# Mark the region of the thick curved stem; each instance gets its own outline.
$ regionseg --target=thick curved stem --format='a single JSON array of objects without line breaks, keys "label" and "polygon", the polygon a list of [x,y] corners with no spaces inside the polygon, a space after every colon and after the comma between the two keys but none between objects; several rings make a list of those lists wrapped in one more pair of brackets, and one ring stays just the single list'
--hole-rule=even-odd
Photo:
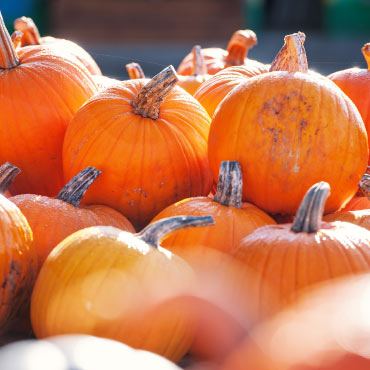
[{"label": "thick curved stem", "polygon": [[4,22],[1,12],[0,13],[0,69],[10,69],[15,67],[19,64],[19,60],[11,38],[7,29]]},{"label": "thick curved stem", "polygon": [[359,186],[361,191],[364,196],[370,198],[370,174],[366,173],[365,173],[361,179],[359,183]]},{"label": "thick curved stem", "polygon": [[151,79],[141,90],[134,101],[132,103],[134,113],[142,116],[146,118],[150,118],[154,120],[158,119],[159,117],[160,106],[162,102],[174,87],[178,81],[175,69],[171,64],[163,70],[158,74]]},{"label": "thick curved stem", "polygon": [[255,33],[251,30],[238,30],[232,36],[227,47],[228,54],[225,63],[226,67],[233,66],[243,65],[245,59],[248,55],[248,51],[252,48],[257,44],[257,37]]},{"label": "thick curved stem", "polygon": [[366,43],[362,48],[362,52],[367,64],[368,70],[370,70],[370,43]]},{"label": "thick curved stem", "polygon": [[56,198],[72,205],[78,207],[83,196],[88,189],[95,180],[102,172],[93,167],[87,167],[75,176],[65,185]]},{"label": "thick curved stem", "polygon": [[197,45],[195,45],[192,50],[193,61],[194,67],[194,76],[202,76],[207,74],[207,67],[205,63],[202,51],[201,46]]},{"label": "thick curved stem", "polygon": [[12,35],[11,34],[11,39],[13,43],[15,50],[18,50],[22,45],[22,41],[23,33],[20,31],[14,31]]},{"label": "thick curved stem", "polygon": [[148,244],[152,245],[153,247],[157,247],[160,245],[160,241],[167,235],[176,230],[191,227],[208,226],[214,224],[214,219],[210,216],[176,216],[162,219],[151,224],[146,227],[140,232],[135,235]]},{"label": "thick curved stem", "polygon": [[220,166],[219,175],[217,186],[217,190],[213,200],[223,205],[229,206],[233,206],[239,209],[242,205],[242,192],[243,188],[242,173],[240,164],[236,161],[223,161]]},{"label": "thick curved stem", "polygon": [[35,45],[40,45],[41,43],[41,37],[38,29],[34,22],[31,18],[22,16],[24,17],[17,18],[14,22],[14,29],[23,33],[22,44],[22,46]]},{"label": "thick curved stem", "polygon": [[284,45],[280,50],[272,63],[270,68],[270,72],[275,71],[285,71],[293,73],[296,72],[308,72],[308,67],[307,58],[304,46],[305,34],[301,32],[298,32],[284,37]]},{"label": "thick curved stem", "polygon": [[8,162],[7,162],[0,166],[0,193],[2,194],[9,189],[10,186],[13,182],[15,178],[21,171],[19,168],[12,164]]},{"label": "thick curved stem", "polygon": [[142,79],[146,77],[142,68],[138,63],[133,62],[131,63],[126,64],[126,70],[130,79]]},{"label": "thick curved stem", "polygon": [[328,183],[324,182],[319,182],[312,186],[307,192],[304,197],[296,214],[294,221],[290,230],[296,233],[304,232],[309,233],[313,233],[317,232],[320,228],[326,201],[330,193],[330,187]]}]

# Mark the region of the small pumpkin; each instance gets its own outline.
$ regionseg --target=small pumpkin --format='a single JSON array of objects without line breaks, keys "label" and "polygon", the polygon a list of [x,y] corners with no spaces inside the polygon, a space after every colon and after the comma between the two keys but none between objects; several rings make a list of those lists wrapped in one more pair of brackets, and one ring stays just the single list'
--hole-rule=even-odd
[{"label": "small pumpkin", "polygon": [[258,298],[252,302],[257,302],[256,311],[263,317],[283,308],[288,304],[294,302],[302,291],[316,284],[340,277],[370,271],[370,231],[346,222],[328,222],[322,221],[323,212],[330,189],[329,185],[323,181],[310,187],[303,199],[292,224],[266,226],[258,229],[242,240],[239,248],[234,255],[236,259],[245,265],[248,273],[254,274],[255,278],[254,284],[248,288],[249,293]]},{"label": "small pumpkin", "polygon": [[[237,30],[232,36],[229,42],[226,50],[219,48],[208,48],[202,49],[202,51],[208,74],[213,75],[221,70],[231,66],[244,65],[260,65],[261,63],[251,59],[247,58],[249,50],[257,44],[257,35],[251,30]],[[180,75],[192,75],[194,70],[193,65],[193,56],[191,52],[181,62],[177,70]]]},{"label": "small pumpkin", "polygon": [[[370,193],[370,174],[366,173],[361,179],[359,183],[359,191],[346,205],[341,211],[342,212],[370,209],[370,199],[369,201]],[[368,168],[367,172],[368,170],[369,172],[369,166]]]},{"label": "small pumpkin", "polygon": [[[31,18],[22,16],[24,17],[17,18],[14,22],[14,29],[22,33],[20,46],[41,45],[53,48],[64,53],[68,53],[75,58],[87,68],[92,75],[101,75],[100,69],[89,53],[80,46],[70,40],[60,39],[49,36],[41,37],[38,29],[34,22]],[[13,38],[17,39],[17,35]]]},{"label": "small pumpkin", "polygon": [[103,174],[87,192],[85,200],[88,204],[105,204],[120,211],[139,229],[146,225],[161,210],[172,203],[189,196],[207,195],[210,191],[212,180],[208,165],[207,150],[207,142],[210,119],[202,106],[192,97],[176,86],[177,78],[173,67],[168,67],[150,80],[142,79],[128,80],[97,94],[82,107],[69,125],[64,142],[64,169],[66,177],[71,177],[86,166],[93,166],[102,170]]},{"label": "small pumpkin", "polygon": [[186,90],[189,94],[193,95],[201,84],[205,81],[211,77],[207,73],[207,68],[205,64],[203,56],[201,46],[197,45],[192,48],[193,62],[193,71],[192,75],[188,76],[183,76],[179,75],[179,86]]},{"label": "small pumpkin", "polygon": [[111,227],[93,227],[78,231],[67,238],[54,249],[46,260],[39,275],[32,295],[31,314],[33,329],[38,338],[70,333],[83,333],[117,340],[134,347],[155,352],[175,361],[179,361],[189,349],[194,335],[194,326],[195,318],[190,309],[181,301],[181,297],[188,294],[194,282],[191,268],[180,258],[160,246],[160,240],[171,232],[183,227],[206,226],[213,222],[211,217],[180,216],[161,220],[148,226],[137,235]]},{"label": "small pumpkin", "polygon": [[204,247],[213,248],[225,252],[232,252],[240,243],[243,238],[259,227],[275,223],[273,219],[252,204],[242,202],[242,172],[239,163],[234,161],[223,161],[220,166],[219,176],[216,193],[213,199],[209,197],[195,197],[182,200],[168,207],[158,214],[153,220],[154,222],[163,218],[184,214],[193,215],[211,215],[215,220],[215,226],[180,230],[173,233],[164,240],[162,244],[167,249],[185,258],[188,250],[194,247]]},{"label": "small pumpkin", "polygon": [[3,20],[0,16],[0,90],[6,95],[7,99],[0,99],[0,139],[2,143],[0,147],[0,163],[8,161],[22,169],[22,173],[18,177],[11,190],[13,194],[28,192],[54,196],[63,184],[62,161],[62,146],[66,128],[73,116],[81,105],[96,92],[96,87],[89,73],[85,68],[60,54],[37,46],[21,48],[16,52]]},{"label": "small pumpkin", "polygon": [[26,217],[33,231],[34,241],[34,247],[38,256],[39,266],[41,266],[50,252],[64,239],[76,231],[91,226],[113,226],[127,231],[134,232],[134,228],[126,218],[121,214],[113,209],[106,206],[98,205],[93,205],[85,207],[79,207],[82,197],[101,172],[93,167],[88,167],[72,178],[63,188],[55,198],[31,194],[25,194],[14,196],[9,199],[16,204]]},{"label": "small pumpkin", "polygon": [[210,165],[215,178],[221,161],[227,159],[238,160],[244,169],[243,180],[248,186],[243,189],[243,200],[251,202],[261,209],[272,214],[294,214],[307,188],[317,181],[323,180],[335,186],[326,205],[326,213],[337,211],[357,192],[358,183],[367,166],[368,150],[365,126],[357,109],[347,96],[333,83],[327,78],[308,72],[307,60],[303,44],[305,36],[300,32],[285,37],[285,43],[272,64],[269,72],[251,78],[232,91],[222,102],[213,117],[210,132],[208,146]]},{"label": "small pumpkin", "polygon": [[0,166],[0,194],[1,194],[7,197],[10,197],[11,195],[8,189],[13,182],[15,178],[21,171],[19,168],[8,162],[7,162]]},{"label": "small pumpkin", "polygon": [[367,69],[363,69],[356,67],[336,72],[328,76],[354,103],[358,109],[362,117],[365,124],[368,135],[370,135],[370,95],[369,91],[370,87],[370,43],[366,43],[362,48],[362,52],[367,64]]}]

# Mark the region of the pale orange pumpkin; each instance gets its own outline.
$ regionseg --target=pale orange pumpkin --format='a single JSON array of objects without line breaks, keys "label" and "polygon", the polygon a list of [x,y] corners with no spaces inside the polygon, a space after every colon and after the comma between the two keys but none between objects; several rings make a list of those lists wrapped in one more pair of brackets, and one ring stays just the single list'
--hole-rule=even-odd
[{"label": "pale orange pumpkin", "polygon": [[68,179],[87,166],[93,166],[102,170],[103,174],[86,193],[85,201],[89,204],[104,204],[121,211],[139,230],[164,208],[172,203],[189,196],[208,195],[212,182],[207,155],[207,142],[210,119],[202,106],[191,96],[176,86],[177,78],[173,67],[168,67],[151,80],[139,79],[125,81],[96,95],[83,106],[75,116],[68,128],[64,142],[64,167],[65,175]]},{"label": "pale orange pumpkin", "polygon": [[194,277],[191,269],[185,261],[160,246],[160,240],[169,233],[179,228],[207,225],[213,222],[211,217],[182,216],[164,219],[152,224],[136,235],[110,227],[93,227],[78,231],[67,238],[48,256],[39,275],[32,295],[31,314],[33,328],[38,339],[54,335],[79,332],[117,340],[134,347],[155,352],[175,361],[180,360],[189,349],[195,333],[195,315],[183,299],[190,292],[194,282]]},{"label": "pale orange pumpkin", "polygon": [[303,44],[305,35],[298,33],[285,36],[285,43],[272,64],[269,72],[251,78],[229,93],[219,106],[212,120],[208,144],[210,166],[216,178],[221,161],[227,159],[239,161],[243,169],[243,180],[247,185],[243,192],[243,200],[251,202],[261,209],[272,214],[294,214],[307,188],[317,181],[326,180],[332,187],[332,193],[326,204],[326,213],[337,211],[357,192],[358,183],[367,166],[368,152],[367,136],[364,124],[358,110],[350,100],[333,82],[322,76],[308,72],[307,60]]}]

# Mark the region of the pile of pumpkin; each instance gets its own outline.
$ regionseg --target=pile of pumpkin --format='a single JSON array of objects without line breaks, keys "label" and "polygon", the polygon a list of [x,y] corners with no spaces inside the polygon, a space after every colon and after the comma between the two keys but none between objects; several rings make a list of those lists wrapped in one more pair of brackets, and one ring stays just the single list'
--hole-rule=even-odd
[{"label": "pile of pumpkin", "polygon": [[[370,175],[366,173],[369,155],[367,132],[370,128],[370,71],[354,68],[325,77],[308,69],[303,33],[288,35],[270,66],[246,57],[258,40],[251,30],[236,31],[226,49],[196,47],[184,58],[176,72],[171,65],[149,80],[136,62],[126,65],[130,80],[120,81],[103,76],[90,54],[70,41],[41,36],[32,20],[24,17],[15,20],[15,31],[11,37],[0,16],[0,163],[4,163],[0,168],[0,328],[4,343],[11,334],[34,335],[39,339],[12,343],[0,349],[0,368],[22,370],[47,368],[116,369],[179,369],[175,363],[194,369],[231,370],[340,370],[369,368],[370,248]],[[370,43],[361,49],[370,67]]]}]

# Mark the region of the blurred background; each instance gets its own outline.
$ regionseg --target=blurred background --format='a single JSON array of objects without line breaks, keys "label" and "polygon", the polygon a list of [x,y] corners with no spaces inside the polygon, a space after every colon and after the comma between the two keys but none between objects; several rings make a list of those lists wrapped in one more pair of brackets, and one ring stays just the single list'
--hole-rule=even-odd
[{"label": "blurred background", "polygon": [[362,45],[370,39],[370,0],[0,0],[0,8],[11,32],[14,18],[24,15],[33,17],[40,30],[42,35],[51,35],[70,39],[79,43],[91,53],[103,70],[104,74],[122,79],[126,77],[124,66],[127,62],[135,61],[140,63],[147,75],[153,75],[169,64],[177,66],[184,55],[188,53],[194,44],[199,44],[203,47],[218,46],[225,47],[229,38],[234,31],[241,28],[252,28],[257,34],[259,43],[250,53],[251,58],[270,63],[281,46],[284,34],[299,30],[307,33],[306,46],[311,68],[325,74],[349,67],[365,65],[360,50]]}]

